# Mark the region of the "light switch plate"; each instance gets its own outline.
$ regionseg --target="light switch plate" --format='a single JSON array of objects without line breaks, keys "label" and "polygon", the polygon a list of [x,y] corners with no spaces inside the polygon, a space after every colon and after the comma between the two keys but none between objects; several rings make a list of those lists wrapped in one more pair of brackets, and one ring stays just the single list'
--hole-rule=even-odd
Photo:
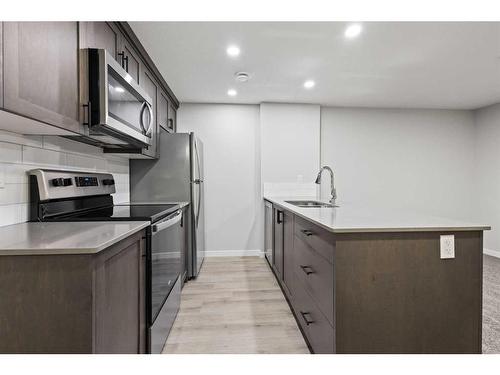
[{"label": "light switch plate", "polygon": [[454,235],[441,235],[440,238],[440,258],[443,259],[450,259],[455,258],[455,239]]}]

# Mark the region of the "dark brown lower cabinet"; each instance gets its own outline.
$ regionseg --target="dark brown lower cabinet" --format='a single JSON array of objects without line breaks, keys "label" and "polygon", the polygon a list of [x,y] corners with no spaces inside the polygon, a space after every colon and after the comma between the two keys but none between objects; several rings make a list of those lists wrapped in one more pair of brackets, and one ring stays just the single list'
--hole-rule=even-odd
[{"label": "dark brown lower cabinet", "polygon": [[0,256],[0,353],[146,353],[145,276],[145,233],[141,231],[96,254],[32,255]]},{"label": "dark brown lower cabinet", "polygon": [[[365,233],[332,233],[301,217],[275,206],[274,245],[275,264],[273,269],[312,352],[317,353],[482,353],[482,231]],[[440,238],[441,234],[453,234],[455,238],[455,259],[440,259]]]},{"label": "dark brown lower cabinet", "polygon": [[316,303],[305,289],[295,274],[295,277],[293,289],[293,307],[298,321],[306,337],[313,352],[319,354],[335,353],[334,344],[334,330],[325,316]]},{"label": "dark brown lower cabinet", "polygon": [[288,295],[286,296],[290,299],[293,298],[292,292],[293,276],[294,272],[293,271],[294,266],[293,261],[294,235],[294,215],[288,211],[284,211],[283,218],[283,283],[285,291]]}]

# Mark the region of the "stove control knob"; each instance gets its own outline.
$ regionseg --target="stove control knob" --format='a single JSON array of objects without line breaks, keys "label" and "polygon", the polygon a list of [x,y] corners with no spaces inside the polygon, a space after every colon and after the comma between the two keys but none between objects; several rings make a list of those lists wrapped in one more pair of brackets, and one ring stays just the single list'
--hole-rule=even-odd
[{"label": "stove control knob", "polygon": [[103,179],[102,182],[103,185],[107,186],[114,185],[115,183],[114,179]]},{"label": "stove control knob", "polygon": [[60,178],[56,178],[51,180],[53,186],[56,187],[64,186],[64,179]]}]

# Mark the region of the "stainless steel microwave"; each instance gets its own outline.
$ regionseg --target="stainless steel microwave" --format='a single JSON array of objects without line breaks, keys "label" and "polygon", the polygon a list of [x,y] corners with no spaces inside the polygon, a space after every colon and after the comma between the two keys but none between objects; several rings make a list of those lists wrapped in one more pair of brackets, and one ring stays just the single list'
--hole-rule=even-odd
[{"label": "stainless steel microwave", "polygon": [[85,49],[81,51],[80,84],[80,96],[82,111],[81,117],[83,125],[88,125],[88,135],[93,141],[102,145],[125,147],[149,147],[152,143],[152,137],[154,117],[151,98],[107,51],[103,49]]}]

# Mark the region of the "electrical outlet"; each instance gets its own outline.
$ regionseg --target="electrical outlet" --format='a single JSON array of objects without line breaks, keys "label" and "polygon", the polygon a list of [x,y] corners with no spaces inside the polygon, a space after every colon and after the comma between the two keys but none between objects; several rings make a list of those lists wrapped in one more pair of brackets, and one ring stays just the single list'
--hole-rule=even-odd
[{"label": "electrical outlet", "polygon": [[455,241],[454,235],[441,235],[440,238],[440,258],[443,259],[450,259],[455,258]]}]

